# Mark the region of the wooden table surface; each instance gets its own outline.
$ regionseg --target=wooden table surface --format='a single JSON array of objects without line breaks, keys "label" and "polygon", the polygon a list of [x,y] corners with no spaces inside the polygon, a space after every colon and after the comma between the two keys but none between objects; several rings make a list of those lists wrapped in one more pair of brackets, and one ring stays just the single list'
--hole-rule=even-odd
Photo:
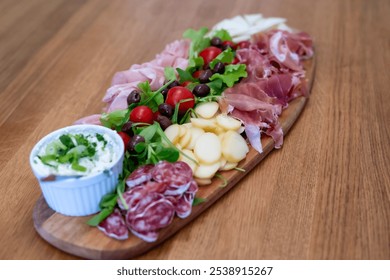
[{"label": "wooden table surface", "polygon": [[306,108],[286,139],[282,149],[274,151],[241,182],[201,216],[163,244],[143,255],[139,259],[390,259],[390,57],[390,4],[389,0],[275,1],[218,1],[214,0],[188,1],[119,1],[89,0],[79,1],[57,0],[0,0],[0,37],[0,162],[1,193],[0,198],[0,259],[72,259],[77,258],[58,250],[42,240],[33,227],[32,210],[41,192],[29,166],[28,157],[33,145],[42,137],[53,130],[66,126],[81,117],[100,112],[104,104],[101,100],[115,72],[129,68],[131,64],[149,61],[170,42],[181,37],[183,30],[192,27],[211,26],[222,19],[245,13],[261,13],[265,16],[286,17],[289,25],[305,31],[312,35],[315,41],[317,69],[312,94]]}]

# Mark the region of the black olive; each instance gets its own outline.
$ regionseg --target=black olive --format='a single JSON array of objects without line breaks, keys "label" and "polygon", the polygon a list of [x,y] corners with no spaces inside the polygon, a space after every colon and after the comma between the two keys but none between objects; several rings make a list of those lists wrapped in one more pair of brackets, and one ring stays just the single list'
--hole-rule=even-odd
[{"label": "black olive", "polygon": [[135,147],[138,143],[145,142],[145,140],[143,136],[138,135],[134,135],[128,143],[126,147],[126,148],[129,152],[133,152],[135,151]]},{"label": "black olive", "polygon": [[122,131],[131,136],[134,134],[132,128],[132,124],[134,124],[130,121],[126,122],[122,127]]},{"label": "black olive", "polygon": [[210,42],[212,46],[219,47],[223,46],[222,45],[222,40],[218,37],[213,37]]},{"label": "black olive", "polygon": [[127,100],[128,105],[130,105],[134,103],[139,103],[141,99],[140,93],[136,90],[134,90],[128,95]]},{"label": "black olive", "polygon": [[193,90],[193,94],[196,96],[201,97],[207,96],[210,92],[210,89],[208,85],[204,84],[200,84],[196,86],[195,86]]},{"label": "black olive", "polygon": [[171,82],[167,87],[167,89],[174,88],[172,87],[178,86],[181,84],[179,82],[175,80],[176,81]]},{"label": "black olive", "polygon": [[168,117],[171,117],[173,114],[173,107],[171,105],[164,103],[163,103],[158,106],[158,111],[159,111],[161,115]]},{"label": "black olive", "polygon": [[157,120],[157,121],[160,125],[163,130],[164,130],[171,125],[172,125],[172,124],[171,120],[167,117],[162,115],[158,115]]},{"label": "black olive", "polygon": [[164,97],[165,99],[167,95],[167,94],[169,90],[170,89],[166,88],[162,90],[161,93]]},{"label": "black olive", "polygon": [[225,70],[225,65],[221,62],[219,62],[215,64],[213,71],[215,73],[223,74]]},{"label": "black olive", "polygon": [[200,84],[201,83],[205,83],[209,82],[210,77],[214,74],[213,73],[210,69],[206,69],[208,70],[203,71],[199,77]]}]

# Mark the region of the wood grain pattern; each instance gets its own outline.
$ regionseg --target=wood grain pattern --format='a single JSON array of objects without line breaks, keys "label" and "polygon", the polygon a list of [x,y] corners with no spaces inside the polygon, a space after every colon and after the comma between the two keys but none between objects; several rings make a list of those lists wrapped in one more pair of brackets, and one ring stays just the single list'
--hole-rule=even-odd
[{"label": "wood grain pattern", "polygon": [[367,1],[361,0],[328,0],[314,1],[304,0],[242,1],[226,0],[222,6],[217,0],[184,1],[90,0],[81,1],[3,0],[0,4],[0,9],[7,12],[0,17],[0,185],[2,192],[0,199],[0,259],[72,259],[76,257],[58,250],[43,240],[35,231],[32,219],[33,208],[40,195],[39,187],[28,165],[28,155],[36,141],[51,131],[69,124],[80,117],[100,112],[103,105],[101,99],[115,71],[126,69],[132,64],[150,60],[168,43],[180,37],[184,29],[191,27],[210,26],[223,18],[245,13],[261,12],[266,16],[279,16],[287,18],[289,24],[312,35],[316,43],[317,64],[316,79],[311,96],[299,120],[286,138],[283,148],[270,154],[234,188],[200,216],[167,241],[138,258],[143,259],[390,259],[390,146],[390,107],[388,69],[390,62],[389,22],[390,2],[386,0]]},{"label": "wood grain pattern", "polygon": [[[48,207],[43,197],[39,198],[33,212],[34,225],[38,233],[48,242],[58,248],[74,255],[90,259],[119,259],[132,258],[142,254],[164,241],[197,217],[208,208],[213,205],[216,201],[236,185],[239,185],[239,181],[245,176],[274,149],[274,141],[269,137],[263,137],[262,141],[263,153],[259,154],[255,149],[251,148],[245,159],[237,166],[245,170],[245,172],[233,170],[220,173],[227,181],[227,185],[223,186],[225,183],[218,178],[214,178],[212,184],[205,186],[200,186],[197,196],[206,200],[206,201],[197,206],[193,207],[191,215],[185,219],[174,218],[173,222],[166,228],[160,231],[158,241],[151,243],[145,242],[131,234],[128,240],[123,241],[119,241],[106,237],[95,228],[88,227],[85,222],[91,217],[68,217],[55,212]],[[300,97],[290,103],[288,108],[284,111],[280,118],[284,135],[286,135],[300,115],[307,101],[307,97]],[[310,60],[310,65],[308,78],[311,86],[313,81],[314,65]]]}]

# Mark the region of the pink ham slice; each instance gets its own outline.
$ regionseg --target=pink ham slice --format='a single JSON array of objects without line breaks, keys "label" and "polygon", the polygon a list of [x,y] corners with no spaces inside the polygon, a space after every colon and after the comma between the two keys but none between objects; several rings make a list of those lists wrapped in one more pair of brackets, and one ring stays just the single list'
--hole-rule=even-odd
[{"label": "pink ham slice", "polygon": [[290,33],[286,31],[277,30],[273,30],[268,32],[259,34],[252,37],[253,41],[248,48],[239,49],[236,54],[239,62],[247,65],[248,77],[244,79],[238,84],[224,92],[224,97],[229,106],[225,106],[233,116],[241,120],[245,125],[246,134],[252,146],[260,153],[262,152],[260,137],[263,132],[272,137],[275,143],[275,148],[280,148],[283,143],[283,132],[279,120],[282,109],[287,107],[289,102],[295,98],[301,96],[307,96],[308,92],[306,82],[304,77],[305,73],[300,60],[311,57],[313,54],[311,37],[304,33]]}]

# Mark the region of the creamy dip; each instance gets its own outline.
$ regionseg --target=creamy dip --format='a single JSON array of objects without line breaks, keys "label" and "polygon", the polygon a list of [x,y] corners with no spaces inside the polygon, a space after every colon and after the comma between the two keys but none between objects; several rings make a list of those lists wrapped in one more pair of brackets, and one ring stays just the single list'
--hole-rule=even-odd
[{"label": "creamy dip", "polygon": [[34,163],[38,172],[43,175],[72,176],[88,176],[96,174],[106,170],[110,168],[120,155],[115,152],[114,145],[115,144],[108,134],[102,133],[84,132],[72,133],[63,134],[59,136],[40,148],[37,154],[34,158]]}]

